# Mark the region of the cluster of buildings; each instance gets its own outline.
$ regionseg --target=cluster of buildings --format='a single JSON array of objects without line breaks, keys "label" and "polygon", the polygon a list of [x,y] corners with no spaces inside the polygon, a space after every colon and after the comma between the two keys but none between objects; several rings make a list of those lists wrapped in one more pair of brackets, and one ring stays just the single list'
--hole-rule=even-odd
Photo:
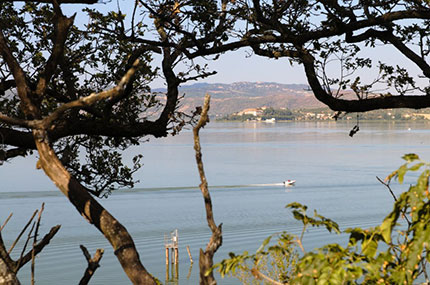
[{"label": "cluster of buildings", "polygon": [[233,115],[242,116],[247,115],[251,115],[257,117],[262,116],[264,112],[265,109],[267,109],[267,107],[262,107],[260,108],[248,108],[233,114]]}]

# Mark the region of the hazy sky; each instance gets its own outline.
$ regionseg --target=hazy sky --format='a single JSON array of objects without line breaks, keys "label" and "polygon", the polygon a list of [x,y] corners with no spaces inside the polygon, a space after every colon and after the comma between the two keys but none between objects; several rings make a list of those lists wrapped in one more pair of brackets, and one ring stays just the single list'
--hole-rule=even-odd
[{"label": "hazy sky", "polygon": [[[291,66],[287,59],[272,60],[254,55],[250,58],[246,58],[247,54],[244,49],[227,53],[223,55],[216,61],[204,61],[209,64],[210,70],[214,70],[218,72],[217,74],[204,79],[199,80],[198,82],[218,83],[230,83],[244,81],[256,82],[260,81],[267,82],[275,82],[288,84],[299,83],[307,83],[305,75],[302,66]],[[154,82],[153,87],[159,87],[165,83],[160,79]],[[197,81],[192,81],[185,83],[188,84],[194,83]]]}]

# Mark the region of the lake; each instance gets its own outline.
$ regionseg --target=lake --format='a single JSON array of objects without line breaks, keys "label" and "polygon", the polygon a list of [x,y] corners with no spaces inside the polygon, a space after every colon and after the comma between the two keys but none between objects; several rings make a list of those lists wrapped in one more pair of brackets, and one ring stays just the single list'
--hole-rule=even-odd
[{"label": "lake", "polygon": [[[223,224],[223,244],[216,254],[216,262],[228,257],[228,252],[254,252],[268,235],[285,230],[297,235],[302,229],[285,205],[295,201],[308,205],[310,211],[317,209],[319,213],[338,222],[342,230],[351,227],[368,227],[378,225],[392,207],[393,199],[385,187],[377,181],[376,176],[383,178],[404,163],[400,156],[406,153],[415,153],[430,161],[430,125],[423,122],[408,122],[360,123],[360,131],[352,138],[347,136],[354,123],[338,122],[290,122],[273,124],[257,122],[231,123],[211,122],[201,133],[203,159],[213,201],[215,222]],[[179,232],[179,284],[198,284],[198,248],[205,247],[211,235],[207,225],[195,162],[191,130],[185,130],[178,136],[160,139],[154,139],[130,150],[125,157],[129,160],[133,154],[143,153],[145,166],[135,175],[140,181],[135,188],[118,192],[100,202],[129,230],[134,239],[145,267],[162,282],[166,281],[164,234],[177,228]],[[61,194],[40,171],[35,170],[35,159],[25,160],[19,159],[14,163],[2,166],[0,176],[2,183],[0,195],[0,220],[4,221],[11,211],[14,215],[2,234],[8,245],[15,238],[33,211],[46,202],[40,233],[45,234],[53,225],[62,224],[61,230],[36,260],[36,283],[41,284],[77,284],[87,265],[79,246],[83,243],[92,255],[97,248],[105,248],[105,254],[90,284],[125,284],[129,283],[107,242],[96,229],[87,224]],[[311,250],[328,242],[346,242],[347,236],[330,234],[323,230],[310,228],[305,235],[305,249]],[[406,177],[404,185],[393,185],[394,192],[398,194],[407,189],[407,185],[414,182],[414,177]],[[30,270],[28,266],[20,270],[19,277],[23,284],[29,284]],[[240,284],[236,279],[217,277],[218,284]],[[279,184],[288,178],[297,180],[295,187],[286,188]],[[195,264],[191,268],[186,248],[189,244]]]}]

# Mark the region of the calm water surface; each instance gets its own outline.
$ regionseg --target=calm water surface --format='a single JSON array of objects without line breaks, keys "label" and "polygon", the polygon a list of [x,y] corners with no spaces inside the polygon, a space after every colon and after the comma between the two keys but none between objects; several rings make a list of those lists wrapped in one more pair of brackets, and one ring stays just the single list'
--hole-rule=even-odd
[{"label": "calm water surface", "polygon": [[[213,200],[216,223],[223,223],[224,241],[216,256],[217,261],[227,257],[228,252],[256,251],[263,239],[272,233],[285,230],[298,234],[301,228],[284,205],[296,201],[304,204],[339,223],[341,229],[358,226],[369,227],[378,224],[392,207],[392,198],[384,187],[376,180],[375,175],[382,178],[402,164],[401,155],[413,152],[430,161],[430,125],[423,123],[361,123],[359,132],[351,139],[348,134],[353,124],[331,122],[323,123],[212,123],[202,131],[203,158]],[[204,248],[211,235],[207,227],[194,156],[191,131],[187,130],[178,136],[151,141],[131,150],[127,157],[143,152],[145,165],[136,178],[141,181],[135,189],[123,191],[103,200],[103,205],[125,225],[134,238],[145,267],[162,282],[166,281],[163,241],[164,234],[178,227],[180,240],[179,284],[198,284],[198,263],[191,267],[185,247],[189,244],[194,260],[198,261],[199,248]],[[41,173],[35,170],[33,160],[3,166],[0,175],[3,185],[0,190],[0,222],[13,211],[14,215],[3,233],[4,239],[11,242],[32,213],[42,202],[46,203],[41,232],[46,233],[52,225],[63,224],[56,237],[36,260],[36,279],[39,284],[76,284],[87,266],[79,247],[82,243],[93,253],[100,247],[106,250],[99,269],[92,280],[92,284],[129,284],[109,245],[94,228],[86,223]],[[306,234],[305,247],[310,250],[329,242],[346,242],[346,236],[337,236],[318,229],[310,229]],[[286,189],[278,184],[287,179],[297,179],[296,187]],[[29,267],[20,270],[20,279],[25,284],[29,283]],[[236,279],[218,278],[219,284],[239,284]],[[407,186],[395,185],[393,190],[399,194]],[[415,180],[411,177],[406,179],[405,185]]]}]

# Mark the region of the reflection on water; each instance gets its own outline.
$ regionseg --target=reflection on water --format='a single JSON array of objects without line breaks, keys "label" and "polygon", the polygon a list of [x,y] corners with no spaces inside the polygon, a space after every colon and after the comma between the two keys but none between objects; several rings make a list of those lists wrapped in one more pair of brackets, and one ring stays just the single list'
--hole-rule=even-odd
[{"label": "reflection on water", "polygon": [[[165,283],[163,284],[179,284],[179,264],[169,263],[170,264],[166,264],[166,272]],[[190,264],[189,274],[187,276],[188,281],[191,274],[192,264],[191,266]]]},{"label": "reflection on water", "polygon": [[[342,230],[348,227],[369,227],[378,224],[392,207],[392,198],[385,188],[376,180],[375,175],[383,178],[402,163],[401,156],[405,153],[415,152],[425,159],[430,160],[430,150],[426,144],[430,138],[429,125],[416,123],[360,124],[360,131],[352,139],[347,135],[353,124],[319,123],[280,123],[272,124],[250,123],[211,123],[202,133],[203,157],[213,199],[215,222],[223,224],[224,238],[223,245],[216,255],[217,262],[227,257],[229,252],[255,251],[266,236],[284,230],[297,234],[301,232],[301,227],[284,206],[295,201],[308,205],[310,210],[317,209],[319,213],[338,222]],[[210,237],[210,231],[207,227],[192,146],[192,133],[186,130],[180,136],[154,140],[133,149],[129,156],[139,152],[144,154],[144,169],[138,173],[137,179],[141,180],[136,189],[121,191],[101,203],[128,228],[133,237],[145,267],[160,280],[170,284],[198,284],[198,264],[192,268],[185,246],[190,245],[191,255],[198,261],[199,249],[205,247]],[[51,226],[62,223],[62,228],[54,240],[39,257],[36,264],[36,276],[38,284],[52,284],[61,276],[62,284],[76,284],[85,270],[86,262],[78,246],[83,243],[92,253],[97,248],[105,248],[106,252],[91,284],[128,284],[127,278],[121,269],[109,245],[94,228],[88,225],[57,190],[52,191],[0,193],[0,220],[4,220],[13,211],[14,215],[2,234],[7,242],[12,242],[35,208],[46,202],[44,217],[41,233],[47,232]],[[177,267],[165,269],[164,234],[179,229],[179,263]],[[307,250],[322,245],[327,241],[344,243],[347,236],[330,234],[321,229],[309,229],[304,241]],[[19,276],[25,285],[30,279],[29,268],[23,268]],[[295,187],[285,188],[281,183],[289,178],[297,181]],[[236,279],[224,279],[219,284],[239,284]],[[407,186],[392,185],[397,195]],[[407,177],[405,185],[413,182],[413,177]],[[6,184],[1,191],[8,191]]]}]

